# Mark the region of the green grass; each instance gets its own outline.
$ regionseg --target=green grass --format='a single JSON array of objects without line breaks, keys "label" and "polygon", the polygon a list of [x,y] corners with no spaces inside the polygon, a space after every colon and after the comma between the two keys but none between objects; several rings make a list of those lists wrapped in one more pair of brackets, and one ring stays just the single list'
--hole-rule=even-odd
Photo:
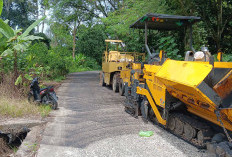
[{"label": "green grass", "polygon": [[56,77],[53,81],[57,82],[61,82],[61,81],[66,79],[66,77],[64,76],[60,76]]},{"label": "green grass", "polygon": [[13,151],[14,154],[17,152],[19,148],[18,148],[14,146],[12,147],[11,145],[10,147]]},{"label": "green grass", "polygon": [[39,110],[42,117],[47,117],[52,110],[52,108],[50,106],[46,105],[41,105]]},{"label": "green grass", "polygon": [[34,151],[32,152],[36,152],[38,144],[37,143],[31,144],[25,143],[25,146],[27,146],[29,150]]},{"label": "green grass", "polygon": [[64,76],[57,76],[53,78],[43,78],[43,82],[49,83],[50,82],[61,82],[61,81],[66,79],[66,77]]},{"label": "green grass", "polygon": [[102,70],[98,68],[99,69],[94,69],[87,67],[80,67],[78,68],[77,68],[70,70],[70,73],[78,72],[89,71],[93,71]]},{"label": "green grass", "polygon": [[21,88],[15,88],[13,77],[13,75],[6,75],[3,79],[3,83],[0,84],[0,118],[16,118],[20,117],[27,118],[35,117],[35,118],[48,116],[51,110],[51,106],[40,105],[33,103],[29,103],[27,99],[27,93],[29,89],[29,87],[21,86]]},{"label": "green grass", "polygon": [[48,116],[51,110],[52,110],[50,106],[41,105],[31,104],[28,102],[26,98],[16,99],[13,98],[9,98],[1,96],[0,99],[0,116],[3,117],[9,117],[16,118],[20,117],[37,116],[44,117]]}]

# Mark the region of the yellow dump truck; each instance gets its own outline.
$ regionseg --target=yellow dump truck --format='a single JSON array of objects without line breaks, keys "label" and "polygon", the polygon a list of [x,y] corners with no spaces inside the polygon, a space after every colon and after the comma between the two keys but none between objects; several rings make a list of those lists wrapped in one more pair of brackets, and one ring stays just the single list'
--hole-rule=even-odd
[{"label": "yellow dump truck", "polygon": [[[195,52],[190,38],[190,46],[191,50],[186,53],[185,61],[178,61],[169,59],[162,57],[150,64],[144,64],[143,69],[143,76],[144,81],[134,79],[126,92],[125,110],[129,113],[136,117],[141,115],[145,121],[150,120],[162,126],[172,133],[198,147],[203,148],[207,146],[208,150],[220,156],[232,156],[232,97],[232,62],[221,62],[221,52],[218,56],[219,61],[215,62],[213,57],[208,56],[208,62],[206,54],[210,54],[205,47],[200,52],[203,56],[202,60],[195,57],[199,57],[199,52]],[[145,29],[145,46],[149,54],[151,55],[147,41],[147,29],[160,30],[182,30],[189,27],[191,39],[192,25],[201,19],[199,17],[187,16],[181,16],[158,14],[146,14],[133,24],[130,28]]]},{"label": "yellow dump truck", "polygon": [[[120,40],[105,40],[106,44],[106,51],[104,51],[102,58],[102,71],[100,75],[100,79],[102,87],[103,86],[108,85],[112,85],[112,88],[114,92],[116,92],[120,91],[121,94],[123,89],[124,88],[119,88],[120,82],[120,72],[123,71],[127,70],[129,68],[128,66],[132,63],[137,62],[140,60],[144,60],[145,55],[141,53],[133,52],[120,52],[119,49],[119,44],[120,44],[124,43]],[[109,50],[109,43],[114,44],[114,48],[117,50]]]}]

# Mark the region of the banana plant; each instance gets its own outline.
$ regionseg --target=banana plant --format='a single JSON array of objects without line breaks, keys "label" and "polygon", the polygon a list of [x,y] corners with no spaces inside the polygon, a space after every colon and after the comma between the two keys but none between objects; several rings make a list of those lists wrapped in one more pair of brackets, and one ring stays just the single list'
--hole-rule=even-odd
[{"label": "banana plant", "polygon": [[3,0],[0,0],[0,17],[2,12],[3,6]]},{"label": "banana plant", "polygon": [[31,25],[23,32],[22,33],[22,29],[19,29],[15,30],[8,25],[8,21],[2,21],[4,20],[0,19],[0,50],[5,50],[1,53],[1,57],[5,57],[12,56],[14,57],[14,73],[16,79],[18,74],[17,59],[18,53],[23,52],[28,48],[31,43],[31,41],[39,39],[43,39],[43,38],[38,36],[30,35],[29,34],[33,28],[37,26],[40,22],[44,20],[46,18],[45,16],[36,21]]}]

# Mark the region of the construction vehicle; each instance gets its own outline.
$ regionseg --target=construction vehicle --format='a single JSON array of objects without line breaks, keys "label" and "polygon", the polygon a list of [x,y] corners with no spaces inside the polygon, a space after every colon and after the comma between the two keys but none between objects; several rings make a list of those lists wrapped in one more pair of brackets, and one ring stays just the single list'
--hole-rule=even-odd
[{"label": "construction vehicle", "polygon": [[[131,81],[135,79],[141,81],[139,82],[143,82],[144,81],[142,68],[144,60],[143,62],[137,63],[132,63],[128,64],[127,69],[121,71],[120,73],[119,90],[120,95],[123,96],[125,94],[125,90],[128,91],[128,89],[126,89],[126,87],[131,86]],[[133,74],[132,76],[131,74],[132,72]],[[133,79],[132,77],[133,76]]]},{"label": "construction vehicle", "polygon": [[185,61],[180,61],[168,59],[163,51],[160,51],[160,55],[149,64],[144,64],[142,69],[143,71],[143,81],[134,78],[135,71],[131,72],[131,84],[126,87],[125,96],[126,94],[125,110],[135,117],[142,116],[143,120],[147,122],[149,120],[159,125],[179,137],[200,148],[207,147],[209,151],[220,156],[232,156],[232,96],[232,62],[222,62],[222,56],[220,52],[218,55],[218,61],[216,63],[206,47],[202,47],[201,51],[196,52],[192,45],[192,25],[200,20],[200,17],[167,15],[163,14],[153,14],[149,13],[142,17],[129,27],[137,29],[145,29],[145,46],[149,56],[153,56],[150,51],[147,40],[148,29],[165,31],[190,29],[190,46],[191,50],[186,52]]},{"label": "construction vehicle", "polygon": [[[144,53],[130,52],[120,52],[119,49],[119,44],[123,44],[122,40],[105,40],[106,44],[106,52],[105,50],[102,56],[102,71],[100,75],[100,79],[102,87],[103,86],[108,85],[112,85],[112,88],[114,92],[118,92],[122,93],[122,88],[119,88],[120,82],[120,72],[128,69],[128,65],[132,64],[130,63],[138,62],[145,59],[145,55]],[[110,46],[115,49],[114,50],[110,50],[109,46]],[[110,43],[115,45],[112,45],[114,46],[109,45]]]}]

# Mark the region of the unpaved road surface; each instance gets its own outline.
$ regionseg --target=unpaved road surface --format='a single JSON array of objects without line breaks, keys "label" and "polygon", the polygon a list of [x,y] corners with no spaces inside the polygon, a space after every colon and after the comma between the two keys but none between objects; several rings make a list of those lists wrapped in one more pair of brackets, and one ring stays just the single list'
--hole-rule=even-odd
[{"label": "unpaved road surface", "polygon": [[[107,157],[123,157],[127,156],[136,157],[144,156],[151,157],[171,157],[190,156],[194,157],[209,156],[209,155],[167,132],[161,128],[150,123],[144,124],[140,118],[136,119],[124,112],[123,102],[125,98],[114,92],[109,87],[101,87],[99,84],[99,72],[82,72],[70,74],[66,81],[62,84],[57,93],[59,97],[59,110],[53,111],[50,120],[45,130],[38,154],[39,157],[84,157],[88,156]],[[141,130],[147,131],[149,130],[154,131],[154,136],[146,138],[138,135]]]}]

